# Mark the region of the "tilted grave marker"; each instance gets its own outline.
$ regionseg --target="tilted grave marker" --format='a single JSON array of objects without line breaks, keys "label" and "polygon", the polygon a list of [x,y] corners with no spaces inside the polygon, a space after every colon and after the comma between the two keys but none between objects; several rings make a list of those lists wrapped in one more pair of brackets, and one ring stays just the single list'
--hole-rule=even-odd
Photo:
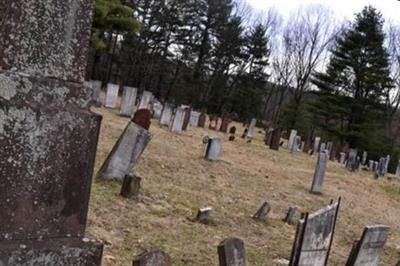
[{"label": "tilted grave marker", "polygon": [[322,191],[322,187],[327,165],[329,158],[329,157],[326,150],[325,152],[320,152],[318,156],[318,159],[314,175],[311,189],[311,193],[321,193]]},{"label": "tilted grave marker", "polygon": [[246,264],[246,259],[244,243],[243,241],[237,238],[228,238],[221,242],[218,247],[219,265],[222,266],[245,266]]},{"label": "tilted grave marker", "polygon": [[222,145],[223,143],[221,139],[219,138],[209,138],[208,143],[206,148],[205,157],[208,160],[213,161],[217,161],[219,160],[222,153]]},{"label": "tilted grave marker", "polygon": [[123,92],[121,106],[120,111],[120,115],[123,116],[130,117],[133,115],[136,103],[137,91],[137,89],[132,87],[125,87],[127,86],[123,87]]},{"label": "tilted grave marker", "polygon": [[270,149],[275,150],[279,150],[281,137],[282,131],[281,127],[276,129],[274,129],[271,133]]},{"label": "tilted grave marker", "polygon": [[188,126],[190,122],[191,112],[191,108],[187,107],[183,109],[185,110],[185,112],[182,128],[183,131],[186,131]]},{"label": "tilted grave marker", "polygon": [[287,146],[290,151],[294,150],[293,149],[293,148],[297,134],[297,130],[291,130],[291,131],[288,141],[288,146]]},{"label": "tilted grave marker", "polygon": [[132,123],[133,122],[148,131],[151,125],[151,114],[150,110],[146,109],[141,109],[137,111],[136,111],[132,119]]},{"label": "tilted grave marker", "polygon": [[249,128],[248,126],[247,136],[245,137],[249,138],[253,138],[254,131],[257,121],[255,118],[253,118],[250,123]]},{"label": "tilted grave marker", "polygon": [[357,150],[355,149],[350,149],[347,162],[346,164],[346,168],[350,171],[355,171],[357,166]]},{"label": "tilted grave marker", "polygon": [[68,0],[60,1],[15,0],[3,0],[0,9],[0,185],[0,221],[0,265],[101,265],[102,245],[89,239],[84,238],[93,169],[101,120],[100,116],[90,112],[89,105],[93,95],[83,86],[89,44],[93,3],[89,1]]},{"label": "tilted grave marker", "polygon": [[264,202],[263,204],[254,215],[253,218],[257,220],[264,221],[265,221],[268,215],[271,210],[271,207],[268,202]]}]

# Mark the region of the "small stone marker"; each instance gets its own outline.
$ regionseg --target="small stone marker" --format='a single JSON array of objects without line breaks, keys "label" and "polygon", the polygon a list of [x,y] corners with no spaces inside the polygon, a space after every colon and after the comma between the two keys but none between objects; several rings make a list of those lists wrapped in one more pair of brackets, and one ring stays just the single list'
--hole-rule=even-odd
[{"label": "small stone marker", "polygon": [[296,223],[300,217],[299,218],[298,209],[297,207],[289,207],[289,209],[286,216],[283,221],[289,224],[296,224]]},{"label": "small stone marker", "polygon": [[349,257],[347,261],[346,266],[366,266],[364,265],[373,266],[379,266],[379,257],[384,246],[386,242],[389,232],[389,227],[382,225],[374,225],[372,226],[367,226],[364,231],[360,240],[355,242],[351,251]]},{"label": "small stone marker", "polygon": [[339,163],[341,164],[345,164],[346,157],[346,153],[342,152],[341,151],[340,156]]},{"label": "small stone marker", "polygon": [[115,108],[117,107],[117,103],[119,90],[119,85],[113,84],[108,84],[107,86],[107,90],[105,103],[105,107],[110,108]]},{"label": "small stone marker", "polygon": [[220,129],[221,132],[225,133],[229,132],[228,131],[229,124],[233,121],[230,118],[224,117],[223,116],[221,124]]},{"label": "small stone marker", "polygon": [[148,131],[151,125],[151,114],[150,110],[146,109],[141,109],[137,111],[136,111],[132,119],[132,123],[133,122]]},{"label": "small stone marker", "polygon": [[205,127],[206,121],[206,116],[207,118],[206,114],[202,113],[199,118],[198,125],[198,127],[203,128]]},{"label": "small stone marker", "polygon": [[138,110],[143,109],[151,109],[151,102],[153,99],[153,95],[152,93],[148,91],[144,91],[142,94],[142,95],[138,108]]},{"label": "small stone marker", "polygon": [[171,132],[178,134],[181,134],[182,132],[183,124],[185,117],[185,111],[183,108],[179,107],[176,111],[174,116],[171,128]]},{"label": "small stone marker", "polygon": [[172,263],[170,258],[169,255],[164,252],[160,250],[154,250],[152,251],[143,253],[134,259],[133,262],[132,266],[172,266]]},{"label": "small stone marker", "polygon": [[366,151],[364,151],[362,157],[361,165],[362,163],[362,165],[366,165],[367,164],[368,152]]},{"label": "small stone marker", "polygon": [[244,243],[243,241],[237,238],[228,238],[221,242],[218,247],[219,265],[220,266],[245,266],[246,264],[246,259]]},{"label": "small stone marker", "polygon": [[100,107],[102,106],[101,93],[102,82],[98,80],[92,80],[91,82],[90,80],[92,91],[92,102],[96,107]]},{"label": "small stone marker", "polygon": [[222,145],[223,143],[221,139],[219,138],[209,138],[205,154],[205,158],[208,160],[213,161],[217,161],[219,160],[222,153]]},{"label": "small stone marker", "polygon": [[357,150],[355,149],[350,149],[347,162],[346,164],[346,168],[350,171],[354,172],[356,170],[357,162]]},{"label": "small stone marker", "polygon": [[185,112],[184,119],[182,127],[183,132],[184,131],[186,131],[190,121],[191,113],[191,109],[190,107],[186,107],[185,109],[184,107]]},{"label": "small stone marker", "polygon": [[280,142],[282,131],[281,127],[276,129],[274,129],[271,133],[270,149],[278,151],[280,146]]},{"label": "small stone marker", "polygon": [[229,134],[234,135],[235,135],[237,130],[235,126],[232,126],[229,130]]},{"label": "small stone marker", "polygon": [[151,136],[149,132],[143,128],[132,122],[130,122],[120,137],[100,169],[97,175],[98,178],[110,179],[114,179],[118,180],[122,182],[125,176],[129,174],[132,170],[134,166],[144,151],[147,145],[151,139]]},{"label": "small stone marker", "polygon": [[327,263],[334,234],[335,226],[340,203],[340,198],[339,201],[330,205],[311,214],[306,214],[304,219],[301,219],[298,224],[294,243],[290,263],[290,265],[302,265],[323,266],[327,265]]},{"label": "small stone marker", "polygon": [[370,171],[371,169],[373,172],[374,168],[374,161],[373,160],[369,160],[368,166]]},{"label": "small stone marker", "polygon": [[254,117],[251,121],[249,126],[248,129],[246,137],[249,138],[253,138],[254,131],[257,121]]},{"label": "small stone marker", "polygon": [[170,104],[166,103],[163,108],[162,114],[160,120],[160,125],[163,126],[170,126],[173,114],[173,106]]},{"label": "small stone marker", "polygon": [[191,113],[190,121],[190,125],[193,127],[198,127],[199,123],[199,119],[201,114],[199,112],[193,111]]},{"label": "small stone marker", "polygon": [[288,141],[288,147],[289,151],[293,151],[293,146],[295,145],[295,141],[297,134],[297,130],[291,130],[291,131]]},{"label": "small stone marker", "polygon": [[217,128],[218,118],[218,116],[212,115],[211,117],[210,115],[209,125],[209,129],[214,130],[218,129]]},{"label": "small stone marker", "polygon": [[266,220],[267,216],[271,210],[271,206],[267,203],[269,202],[264,202],[262,206],[259,209],[254,215],[253,218],[257,220],[264,221]]},{"label": "small stone marker", "polygon": [[139,192],[140,192],[142,178],[134,175],[126,175],[123,181],[120,194],[122,197],[129,198],[135,198],[139,196]]},{"label": "small stone marker", "polygon": [[137,89],[132,87],[125,87],[127,86],[123,87],[123,92],[121,105],[120,114],[121,116],[132,117],[132,116],[134,112],[135,105],[136,103]]},{"label": "small stone marker", "polygon": [[313,150],[313,154],[317,154],[319,151],[320,144],[321,138],[319,137],[315,137],[314,141]]},{"label": "small stone marker", "polygon": [[318,159],[314,175],[311,189],[311,193],[321,193],[322,191],[322,187],[325,174],[326,170],[327,163],[329,159],[329,157],[326,151],[324,152],[320,152],[318,156]]},{"label": "small stone marker", "polygon": [[199,209],[196,217],[196,221],[200,223],[208,223],[210,219],[211,211],[212,213],[212,208],[210,207],[205,207],[207,208],[203,208]]}]

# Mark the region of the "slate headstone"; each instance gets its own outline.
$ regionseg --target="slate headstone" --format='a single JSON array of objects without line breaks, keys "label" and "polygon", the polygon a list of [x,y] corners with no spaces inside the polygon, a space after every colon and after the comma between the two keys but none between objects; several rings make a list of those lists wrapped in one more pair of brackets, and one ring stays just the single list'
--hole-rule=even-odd
[{"label": "slate headstone", "polygon": [[137,90],[136,88],[130,87],[125,86],[124,88],[123,86],[123,92],[121,106],[120,110],[120,114],[121,116],[132,117],[134,110],[136,102]]},{"label": "slate headstone", "polygon": [[219,265],[220,266],[245,266],[246,264],[246,259],[244,243],[243,241],[237,238],[228,238],[221,242],[218,247]]},{"label": "slate headstone", "polygon": [[194,111],[192,111],[191,114],[190,121],[190,125],[193,127],[198,127],[199,123],[199,120],[201,113]]},{"label": "slate headstone", "polygon": [[190,122],[191,114],[191,108],[184,108],[185,111],[183,124],[182,126],[182,130],[185,131],[186,131]]},{"label": "slate headstone", "polygon": [[232,119],[225,117],[223,117],[222,120],[220,128],[221,133],[222,132],[227,133],[228,131],[229,126],[232,121]]},{"label": "slate headstone", "polygon": [[120,194],[122,197],[129,198],[136,198],[139,196],[139,192],[140,192],[142,178],[135,175],[129,175],[131,174],[127,175],[126,175],[123,181]]},{"label": "slate headstone", "polygon": [[326,170],[327,162],[328,164],[329,157],[326,151],[324,152],[320,152],[318,156],[318,159],[313,179],[311,190],[312,193],[321,193],[322,191],[322,187]]},{"label": "slate headstone", "polygon": [[232,126],[229,130],[229,134],[234,135],[236,134],[236,130],[237,130],[235,126]]},{"label": "slate headstone", "polygon": [[280,128],[276,128],[278,129],[274,129],[271,134],[270,149],[275,150],[279,150],[280,145],[280,141],[282,132],[282,129]]},{"label": "slate headstone", "polygon": [[257,220],[264,221],[266,220],[267,216],[271,210],[271,207],[268,202],[264,202],[263,204],[254,215],[253,218]]},{"label": "slate headstone", "polygon": [[107,89],[105,103],[105,107],[110,108],[116,108],[117,106],[119,89],[119,85],[113,84],[108,84],[107,87]]},{"label": "slate headstone", "polygon": [[283,221],[286,223],[291,224],[296,224],[296,223],[300,217],[299,218],[298,209],[297,207],[289,207],[287,214]]},{"label": "slate headstone", "polygon": [[354,172],[356,170],[357,162],[357,150],[355,149],[350,149],[347,162],[346,164],[346,168],[350,171]]},{"label": "slate headstone", "polygon": [[212,208],[210,207],[204,207],[206,208],[201,208],[199,209],[196,217],[196,221],[200,223],[208,223],[210,221],[211,211],[212,213]]}]

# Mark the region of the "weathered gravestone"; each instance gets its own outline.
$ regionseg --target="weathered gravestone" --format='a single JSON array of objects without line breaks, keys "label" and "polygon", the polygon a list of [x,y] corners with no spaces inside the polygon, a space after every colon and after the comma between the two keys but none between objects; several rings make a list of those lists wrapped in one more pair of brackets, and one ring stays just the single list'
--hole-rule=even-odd
[{"label": "weathered gravestone", "polygon": [[366,151],[364,151],[362,157],[361,165],[362,163],[362,165],[366,165],[367,163],[368,152]]},{"label": "weathered gravestone", "polygon": [[296,207],[289,207],[286,217],[282,220],[286,223],[291,224],[295,224],[298,220],[300,218],[298,212],[298,208]]},{"label": "weathered gravestone", "polygon": [[321,138],[319,137],[315,137],[314,141],[313,150],[313,154],[317,154],[319,151],[320,144]]},{"label": "weathered gravestone", "polygon": [[326,143],[324,142],[322,143],[321,143],[320,147],[320,151],[318,152],[325,152],[326,150]]},{"label": "weathered gravestone", "polygon": [[122,197],[129,198],[136,198],[139,196],[139,192],[140,192],[142,178],[135,175],[126,175],[123,181],[120,194]]},{"label": "weathered gravestone", "polygon": [[129,174],[140,157],[151,139],[150,133],[145,129],[133,122],[129,122],[127,126],[110,153],[100,169],[97,175],[98,178],[109,179],[114,179],[118,180],[122,182],[125,176]]},{"label": "weathered gravestone", "polygon": [[92,91],[92,103],[97,107],[101,107],[103,103],[102,99],[101,98],[101,92],[102,82],[97,80],[92,80],[91,82],[90,80]]},{"label": "weathered gravestone", "polygon": [[291,152],[293,149],[293,147],[295,143],[295,141],[297,134],[297,130],[291,130],[291,131],[288,141],[288,147],[287,147]]},{"label": "weathered gravestone", "polygon": [[280,145],[280,141],[282,132],[282,129],[280,128],[276,128],[278,129],[274,129],[271,133],[270,148],[270,149],[275,150],[279,150]]},{"label": "weathered gravestone", "polygon": [[105,103],[105,107],[110,108],[116,108],[117,106],[119,89],[119,85],[113,84],[108,84],[107,87],[107,89]]},{"label": "weathered gravestone", "polygon": [[177,108],[177,109],[175,113],[171,127],[171,132],[178,134],[181,134],[185,117],[185,111],[182,107]]},{"label": "weathered gravestone", "polygon": [[193,111],[191,113],[190,121],[190,125],[193,127],[198,127],[199,123],[199,119],[201,114],[199,112]]},{"label": "weathered gravestone", "polygon": [[397,165],[399,166],[397,166],[395,175],[396,177],[400,177],[400,164]]},{"label": "weathered gravestone", "polygon": [[374,170],[374,161],[373,160],[369,160],[368,162],[368,166],[369,170]]},{"label": "weathered gravestone", "polygon": [[160,120],[160,125],[163,126],[170,126],[171,120],[172,120],[173,112],[173,106],[170,104],[166,103],[164,106]]},{"label": "weathered gravestone", "polygon": [[357,166],[357,150],[355,149],[350,149],[348,156],[348,159],[346,164],[346,168],[350,171],[355,171]]},{"label": "weathered gravestone", "polygon": [[209,125],[209,129],[214,130],[218,129],[217,128],[218,120],[218,116],[214,115],[212,115],[211,117],[210,115]]},{"label": "weathered gravestone", "polygon": [[208,143],[206,148],[205,157],[208,160],[213,161],[217,161],[219,160],[222,153],[222,140],[219,138],[209,138]]},{"label": "weathered gravestone", "polygon": [[191,113],[191,108],[186,107],[184,110],[185,110],[185,112],[182,128],[183,131],[186,131],[190,121]]},{"label": "weathered gravestone", "polygon": [[332,243],[340,202],[340,198],[339,201],[330,205],[311,214],[306,214],[304,219],[301,219],[298,224],[294,243],[290,263],[291,266],[303,266],[307,265],[318,266],[325,266],[327,263]]},{"label": "weathered gravestone", "polygon": [[153,99],[153,95],[152,93],[148,91],[144,91],[142,94],[140,102],[138,108],[138,110],[143,109],[151,109],[151,102]]},{"label": "weathered gravestone", "polygon": [[327,150],[329,151],[328,154],[331,154],[333,147],[333,142],[327,142],[326,149]]},{"label": "weathered gravestone", "polygon": [[264,202],[263,204],[254,215],[253,218],[257,220],[264,221],[265,221],[268,215],[271,210],[271,207],[268,202]]},{"label": "weathered gravestone", "polygon": [[318,159],[314,175],[311,189],[311,193],[321,193],[322,191],[322,187],[325,174],[326,170],[327,163],[329,159],[329,155],[328,155],[327,151],[323,152],[319,152]]},{"label": "weathered gravestone", "polygon": [[210,207],[204,207],[206,208],[201,208],[199,209],[196,217],[196,221],[200,223],[208,223],[210,221],[210,217],[212,210],[212,208]]},{"label": "weathered gravestone", "polygon": [[131,117],[133,114],[136,102],[137,90],[136,88],[130,87],[125,87],[127,86],[123,87],[123,92],[121,106],[120,111],[120,115],[122,116]]},{"label": "weathered gravestone", "polygon": [[376,171],[379,176],[384,176],[385,174],[386,159],[385,157],[381,157],[379,160],[378,164],[376,168]]},{"label": "weathered gravestone", "polygon": [[254,131],[257,121],[257,120],[253,118],[251,121],[249,126],[248,129],[246,137],[249,138],[253,138]]},{"label": "weathered gravestone", "polygon": [[384,176],[387,172],[388,174],[389,163],[390,165],[391,156],[389,155],[387,155],[385,159],[384,174]]},{"label": "weathered gravestone", "polygon": [[225,117],[223,117],[222,120],[220,128],[220,131],[224,133],[227,133],[228,131],[229,126],[232,121],[232,119]]},{"label": "weathered gravestone", "polygon": [[341,164],[345,164],[346,157],[346,153],[342,152],[341,151],[340,156],[339,163]]},{"label": "weathered gravestone", "polygon": [[347,261],[346,266],[379,266],[379,257],[382,250],[386,242],[389,232],[390,228],[384,225],[374,225],[372,226],[367,226],[364,231],[360,240],[355,242],[351,251],[349,257]]},{"label": "weathered gravestone", "polygon": [[233,135],[237,134],[236,133],[237,128],[234,126],[232,126],[229,130],[229,134]]},{"label": "weathered gravestone", "polygon": [[207,118],[206,114],[202,113],[199,118],[198,127],[204,128],[206,123],[206,118]]},{"label": "weathered gravestone", "polygon": [[162,251],[158,250],[154,250],[152,251],[146,252],[136,257],[133,261],[132,266],[172,266],[172,263],[170,258],[169,255]]},{"label": "weathered gravestone", "polygon": [[291,147],[291,152],[298,152],[300,150],[301,142],[302,142],[301,140],[301,136],[295,136],[294,142],[293,143]]},{"label": "weathered gravestone", "polygon": [[222,266],[245,266],[246,264],[246,259],[244,243],[243,241],[237,238],[228,238],[221,242],[218,247],[219,265]]},{"label": "weathered gravestone", "polygon": [[93,95],[83,86],[91,26],[92,1],[68,0],[60,1],[16,0],[2,0],[0,7],[0,177],[0,265],[101,265],[102,245],[84,237],[86,224],[90,189],[101,117],[90,112],[89,104]]},{"label": "weathered gravestone", "polygon": [[152,107],[153,111],[153,118],[158,120],[161,119],[162,114],[163,110],[163,106],[162,103],[155,99],[153,99],[153,103]]},{"label": "weathered gravestone", "polygon": [[151,115],[152,117],[150,110],[146,109],[141,109],[137,111],[136,111],[132,119],[132,123],[133,122],[141,127],[146,130],[150,130],[149,129],[151,125]]}]

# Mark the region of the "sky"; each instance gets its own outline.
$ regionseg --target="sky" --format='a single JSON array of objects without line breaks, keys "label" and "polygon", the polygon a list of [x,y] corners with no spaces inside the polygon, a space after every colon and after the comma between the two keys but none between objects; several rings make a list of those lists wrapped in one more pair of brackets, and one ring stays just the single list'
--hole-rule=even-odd
[{"label": "sky", "polygon": [[380,10],[387,22],[389,20],[396,24],[400,25],[400,1],[396,0],[246,0],[253,8],[259,11],[266,10],[273,7],[285,18],[287,18],[301,6],[306,6],[310,4],[315,4],[322,5],[332,10],[337,19],[340,20],[344,19],[353,20],[354,14],[361,11],[364,6],[370,4]]}]

